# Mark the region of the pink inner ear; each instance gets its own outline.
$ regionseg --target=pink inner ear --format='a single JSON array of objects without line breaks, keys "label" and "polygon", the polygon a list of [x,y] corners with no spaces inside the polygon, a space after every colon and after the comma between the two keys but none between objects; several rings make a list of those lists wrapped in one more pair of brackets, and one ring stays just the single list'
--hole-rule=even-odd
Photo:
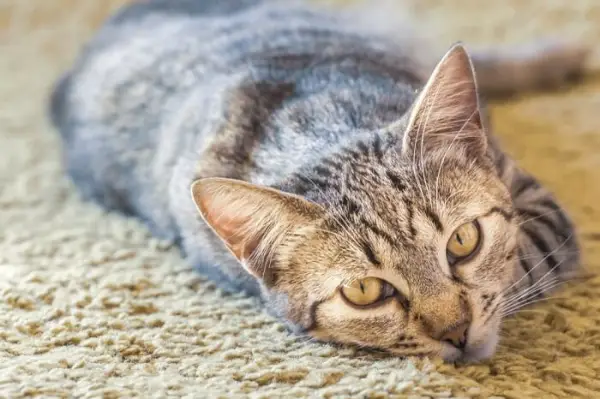
[{"label": "pink inner ear", "polygon": [[200,203],[200,209],[206,220],[236,257],[240,261],[248,259],[255,250],[258,245],[259,241],[252,232],[247,229],[248,224],[250,221],[250,217],[240,215],[234,218],[229,215],[221,209],[211,209],[210,205],[206,206],[209,201],[202,199]]}]

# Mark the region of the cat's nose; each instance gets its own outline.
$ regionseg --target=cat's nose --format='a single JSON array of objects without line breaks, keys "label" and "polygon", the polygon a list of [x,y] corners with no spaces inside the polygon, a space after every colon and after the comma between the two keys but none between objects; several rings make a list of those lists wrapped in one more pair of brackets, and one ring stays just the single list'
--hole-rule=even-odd
[{"label": "cat's nose", "polygon": [[467,335],[470,322],[464,321],[456,325],[452,326],[444,331],[439,340],[450,344],[461,350],[465,348],[467,340]]}]

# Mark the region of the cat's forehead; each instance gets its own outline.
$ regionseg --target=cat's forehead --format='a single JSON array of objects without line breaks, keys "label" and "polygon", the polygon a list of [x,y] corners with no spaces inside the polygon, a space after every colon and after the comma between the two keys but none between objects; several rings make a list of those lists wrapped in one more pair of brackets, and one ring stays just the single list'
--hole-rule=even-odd
[{"label": "cat's forehead", "polygon": [[370,194],[384,195],[389,194],[393,195],[399,192],[406,193],[410,195],[423,194],[423,190],[427,190],[426,194],[441,190],[447,194],[453,191],[484,191],[493,178],[497,178],[495,170],[491,164],[471,157],[463,151],[456,151],[449,147],[428,153],[402,154],[398,152],[398,148],[391,146],[380,156],[375,153],[369,153],[358,159],[353,159],[351,164],[346,166],[349,173],[343,175],[347,190],[368,196]]},{"label": "cat's forehead", "polygon": [[452,222],[482,213],[492,206],[507,203],[506,190],[499,186],[497,177],[484,170],[437,170],[433,173],[416,169],[410,170],[396,169],[381,169],[376,172],[370,170],[371,178],[357,178],[355,184],[349,184],[339,203],[340,207],[361,220],[368,219],[382,219],[381,223],[405,222],[406,218],[416,219],[417,222],[432,222],[437,225],[440,218]]}]

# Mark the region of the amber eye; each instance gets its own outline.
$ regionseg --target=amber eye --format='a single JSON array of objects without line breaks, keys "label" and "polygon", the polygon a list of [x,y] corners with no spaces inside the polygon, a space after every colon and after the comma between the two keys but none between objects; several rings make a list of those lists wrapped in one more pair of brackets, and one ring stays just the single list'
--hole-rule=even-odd
[{"label": "amber eye", "polygon": [[384,282],[380,279],[372,277],[356,280],[341,287],[341,291],[344,297],[353,304],[359,306],[365,306],[370,305],[383,298],[384,290]]},{"label": "amber eye", "polygon": [[478,246],[480,239],[480,232],[479,227],[476,221],[474,221],[462,225],[455,230],[452,235],[447,244],[447,253],[455,260],[459,260],[467,257],[474,253]]}]

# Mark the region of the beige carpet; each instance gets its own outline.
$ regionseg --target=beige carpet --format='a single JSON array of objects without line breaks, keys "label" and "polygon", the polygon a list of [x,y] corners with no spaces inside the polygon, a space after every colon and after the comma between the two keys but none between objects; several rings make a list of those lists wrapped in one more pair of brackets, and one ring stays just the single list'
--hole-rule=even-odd
[{"label": "beige carpet", "polygon": [[[457,368],[434,361],[381,358],[307,342],[288,335],[276,321],[261,312],[250,299],[224,295],[185,265],[174,248],[155,240],[135,221],[104,213],[94,205],[82,203],[62,174],[57,138],[44,119],[43,102],[48,86],[97,24],[119,0],[5,0],[0,3],[0,229],[0,397],[218,397],[474,397],[502,396],[507,398],[600,397],[600,278],[563,290],[556,300],[544,302],[507,322],[498,356],[484,364]],[[512,153],[554,190],[572,212],[584,233],[585,261],[591,271],[600,271],[600,80],[593,79],[566,92],[533,96],[494,107],[495,125]],[[598,47],[590,67],[600,66],[600,6],[597,0],[413,0],[416,14],[428,17],[423,24],[445,44],[457,39],[482,43],[525,40],[545,31],[581,38]]]}]

